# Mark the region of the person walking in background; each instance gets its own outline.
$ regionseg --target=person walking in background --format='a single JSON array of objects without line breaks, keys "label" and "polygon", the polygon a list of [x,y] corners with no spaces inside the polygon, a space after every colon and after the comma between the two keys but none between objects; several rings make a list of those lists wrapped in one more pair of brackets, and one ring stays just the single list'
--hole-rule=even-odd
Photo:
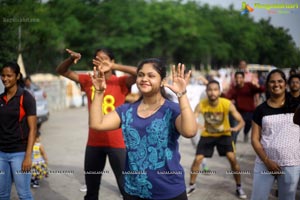
[{"label": "person walking in background", "polygon": [[[250,82],[255,84],[259,83],[258,82],[257,76],[256,76],[250,71],[249,70],[247,64],[248,63],[244,60],[240,60],[238,67],[238,69],[236,71],[244,72],[245,82]],[[235,83],[234,78],[233,78],[232,82],[233,84]]]},{"label": "person walking in background", "polygon": [[24,88],[27,90],[34,96],[34,89],[32,87],[32,82],[30,77],[28,76],[24,78]]},{"label": "person walking in background", "polygon": [[26,90],[25,90],[20,86],[22,81],[22,76],[19,65],[16,63],[13,62],[4,64],[1,70],[1,79],[5,88],[4,93],[0,94],[0,173],[0,199],[10,200],[12,182],[14,182],[16,187],[17,192],[20,199],[32,200],[33,198],[30,189],[31,172],[30,174],[32,162],[32,151],[35,139],[37,119],[36,114],[36,103],[34,97]]},{"label": "person walking in background", "polygon": [[[235,73],[235,86],[230,89],[227,94],[223,96],[227,98],[234,101],[236,107],[245,122],[244,133],[244,142],[248,142],[248,134],[251,128],[253,113],[256,107],[255,105],[254,98],[256,94],[264,92],[264,87],[255,82],[254,83],[250,82],[245,82],[245,76],[244,72],[239,71]],[[233,136],[234,143],[236,143],[238,135],[239,132],[235,132],[231,135]]]},{"label": "person walking in background", "polygon": [[[121,129],[117,129],[112,131],[97,131],[92,128],[89,128],[89,132],[85,155],[84,167],[85,173],[85,180],[87,188],[87,192],[84,200],[97,200],[101,181],[101,173],[104,169],[106,161],[106,157],[108,156],[110,164],[115,175],[120,192],[123,196],[123,179],[122,172],[124,169],[126,156],[126,152]],[[116,107],[124,103],[126,95],[130,92],[130,88],[135,81],[136,76],[136,68],[127,66],[120,65],[114,62],[114,54],[109,49],[101,48],[96,50],[93,62],[95,64],[102,64],[106,80],[107,89],[104,95],[104,100],[102,105],[104,114],[114,111]],[[67,51],[70,55],[70,57],[61,63],[56,69],[57,73],[78,83],[79,83],[82,89],[86,93],[88,101],[88,107],[90,107],[91,102],[96,95],[96,91],[89,74],[79,74],[69,69],[73,63],[77,63],[81,56],[79,53],[67,49]],[[113,74],[113,70],[118,70],[132,75],[118,77]],[[93,172],[99,172],[97,173],[91,173]]]},{"label": "person walking in background", "polygon": [[44,147],[41,142],[41,131],[40,133],[41,124],[38,124],[37,127],[37,132],[35,142],[33,148],[33,152],[32,171],[31,184],[33,188],[37,188],[40,187],[39,182],[41,180],[46,177],[48,177],[48,169],[47,164],[48,166],[48,158],[45,150]]},{"label": "person walking in background", "polygon": [[[196,189],[196,180],[197,176],[200,171],[199,167],[205,157],[212,157],[214,151],[214,147],[216,146],[220,156],[226,156],[231,166],[236,183],[236,193],[238,197],[244,199],[247,197],[241,186],[240,166],[237,162],[234,150],[234,146],[231,135],[231,131],[238,131],[244,126],[244,122],[241,116],[232,103],[228,99],[218,97],[221,95],[219,83],[215,80],[211,80],[207,85],[206,94],[207,92],[207,99],[202,100],[197,106],[194,112],[196,117],[201,114],[203,115],[204,119],[204,127],[202,124],[202,134],[196,151],[196,155],[191,168],[190,180],[190,184],[188,190],[188,195],[192,194]],[[229,118],[230,113],[238,123],[236,127],[230,127]]]},{"label": "person walking in background", "polygon": [[[161,60],[154,58],[150,58],[142,61],[138,66],[136,83],[142,96],[141,99],[133,103],[127,103],[120,106],[113,111],[104,116],[101,105],[107,87],[103,69],[105,68],[100,65],[97,70],[95,67],[92,77],[96,92],[93,102],[90,109],[90,127],[99,131],[112,130],[122,127],[125,142],[127,151],[126,168],[124,173],[125,183],[124,187],[125,191],[124,200],[159,199],[187,200],[185,188],[184,171],[180,163],[180,159],[178,139],[180,135],[188,138],[192,137],[196,134],[197,128],[195,118],[186,94],[186,85],[188,84],[184,78],[184,65],[179,64],[176,69],[172,66],[172,82],[169,84],[165,82],[166,73],[166,69]],[[177,96],[179,104],[171,101],[165,98],[164,86],[170,88]]]},{"label": "person walking in background", "polygon": [[300,141],[300,127],[293,123],[293,119],[297,104],[290,104],[290,96],[286,94],[286,86],[287,86],[285,74],[280,70],[276,69],[269,73],[266,80],[266,86],[269,97],[266,101],[257,107],[254,113],[252,127],[252,145],[257,155],[254,168],[253,185],[251,199],[254,200],[267,200],[271,191],[274,180],[277,179],[279,200],[291,200],[295,199],[297,186],[300,174]]}]

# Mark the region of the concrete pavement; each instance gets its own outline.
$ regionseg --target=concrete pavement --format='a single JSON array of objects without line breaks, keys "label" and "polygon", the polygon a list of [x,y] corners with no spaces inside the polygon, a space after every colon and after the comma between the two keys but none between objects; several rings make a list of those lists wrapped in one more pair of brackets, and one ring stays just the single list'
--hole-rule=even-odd
[{"label": "concrete pavement", "polygon": [[[84,182],[83,168],[85,147],[87,139],[88,117],[87,107],[82,108],[76,108],[53,112],[51,113],[49,121],[44,124],[41,129],[42,135],[42,140],[49,158],[49,168],[51,173],[48,178],[40,182],[40,188],[32,190],[35,200],[82,200],[85,194],[84,192],[80,192],[79,189]],[[189,198],[189,200],[231,200],[238,199],[235,195],[235,183],[231,174],[225,173],[230,169],[228,161],[224,158],[219,157],[216,151],[212,159],[207,159],[207,163],[209,167],[216,174],[208,175],[199,175],[197,179],[197,190]],[[242,133],[238,139],[237,148],[237,157],[242,170],[247,173],[242,175],[242,181],[243,187],[249,198],[250,197],[252,184],[252,173],[255,158],[255,154],[250,144],[246,144],[242,142],[243,137]],[[105,169],[107,173],[103,175],[101,186],[99,199],[106,200],[121,200],[114,176],[108,163],[106,163]],[[194,158],[195,150],[191,143],[190,139],[186,139],[181,137],[180,141],[181,163],[185,170],[185,180],[188,185],[190,168]],[[14,188],[13,187],[12,200],[18,199]],[[269,199],[276,199],[272,194]]]}]

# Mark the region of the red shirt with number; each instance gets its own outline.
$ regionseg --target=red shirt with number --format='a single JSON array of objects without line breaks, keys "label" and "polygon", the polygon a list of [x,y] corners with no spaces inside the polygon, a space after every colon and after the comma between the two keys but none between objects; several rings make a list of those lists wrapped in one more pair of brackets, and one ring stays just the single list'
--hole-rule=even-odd
[{"label": "red shirt with number", "polygon": [[[121,105],[125,102],[125,97],[130,91],[126,85],[126,81],[129,76],[123,76],[119,77],[112,75],[109,80],[106,80],[107,87],[105,91],[104,96],[102,108],[104,115],[111,111],[115,110],[115,108]],[[122,132],[121,128],[116,130],[110,131],[97,131],[89,128],[89,132],[87,145],[90,146],[104,147],[121,148],[125,148],[124,140],[123,139]],[[91,103],[95,93],[95,89],[92,83],[90,76],[86,74],[79,74],[79,82],[82,90],[86,93],[88,101],[88,108],[90,108]]]}]

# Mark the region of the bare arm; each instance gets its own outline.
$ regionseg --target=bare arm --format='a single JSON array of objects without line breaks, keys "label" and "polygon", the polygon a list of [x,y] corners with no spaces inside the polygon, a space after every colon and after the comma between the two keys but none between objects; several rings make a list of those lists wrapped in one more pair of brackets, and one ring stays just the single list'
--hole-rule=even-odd
[{"label": "bare arm", "polygon": [[115,63],[113,63],[113,65],[112,69],[114,70],[123,71],[121,72],[127,73],[133,76],[136,76],[137,72],[137,68],[133,66],[128,66]]},{"label": "bare arm", "polygon": [[94,72],[91,76],[95,89],[95,95],[90,108],[89,117],[89,124],[90,128],[101,131],[104,131],[117,129],[120,127],[121,121],[116,111],[109,112],[108,114],[104,115],[102,109],[102,105],[104,94],[106,87],[105,79],[103,70],[102,72],[100,65],[98,68],[99,73],[97,73],[96,68],[95,66],[94,68]]},{"label": "bare arm", "polygon": [[252,120],[252,124],[251,141],[252,145],[256,153],[259,157],[264,163],[268,169],[268,170],[272,172],[279,171],[281,170],[279,165],[273,161],[268,159],[268,157],[264,150],[264,149],[260,141],[261,139],[261,127],[253,121]]},{"label": "bare arm", "polygon": [[179,98],[178,99],[181,112],[181,113],[177,119],[176,120],[176,126],[182,136],[189,138],[194,137],[197,132],[197,125],[196,121],[195,116],[192,110],[188,99],[186,94]]},{"label": "bare arm", "polygon": [[45,161],[46,164],[48,164],[48,157],[46,153],[43,145],[41,143],[40,148],[40,152],[42,156]]},{"label": "bare arm", "polygon": [[37,125],[37,119],[36,115],[32,115],[27,117],[27,121],[29,128],[29,135],[28,137],[26,150],[24,159],[22,165],[22,171],[28,171],[31,169],[32,161],[32,152],[34,144],[37,128],[36,123]]},{"label": "bare arm", "polygon": [[[185,137],[189,138],[194,136],[197,132],[197,124],[195,118],[195,116],[192,110],[188,99],[186,94],[184,94],[184,95],[178,98],[181,114],[178,116],[175,122],[175,125],[180,134]],[[175,93],[186,91],[186,85],[191,73],[191,70],[187,76],[184,76],[184,72],[185,66],[180,64],[178,64],[177,68],[177,72],[174,65],[172,68],[172,77],[173,83],[172,85],[168,84],[164,85],[168,87]]]},{"label": "bare arm", "polygon": [[196,107],[194,111],[195,118],[197,122],[197,128],[201,130],[202,131],[206,130],[205,129],[205,126],[201,124],[200,124],[198,120],[201,113],[200,104],[200,102]]},{"label": "bare arm", "polygon": [[235,127],[231,127],[231,131],[235,132],[238,131],[244,127],[245,123],[242,117],[238,111],[237,110],[235,106],[231,103],[230,104],[230,110],[229,110],[232,115],[234,118],[238,123]]},{"label": "bare arm", "polygon": [[80,54],[68,49],[65,50],[70,54],[70,57],[65,60],[57,66],[56,71],[59,74],[76,82],[79,82],[79,77],[77,73],[69,69],[72,64],[74,63],[76,64],[81,57],[81,55]]},{"label": "bare arm", "polygon": [[132,75],[128,77],[126,81],[126,84],[128,88],[132,88],[130,87],[136,82],[137,68],[132,66],[128,66],[115,63],[114,62],[112,69],[124,72],[125,73]]}]

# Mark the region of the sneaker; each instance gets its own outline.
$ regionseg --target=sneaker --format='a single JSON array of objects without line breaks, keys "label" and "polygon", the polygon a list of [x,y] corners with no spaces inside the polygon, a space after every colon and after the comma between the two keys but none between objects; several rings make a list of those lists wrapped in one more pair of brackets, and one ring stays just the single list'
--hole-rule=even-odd
[{"label": "sneaker", "polygon": [[32,185],[33,188],[39,188],[40,186],[38,180],[35,180]]},{"label": "sneaker", "polygon": [[246,199],[247,197],[247,196],[243,189],[242,188],[238,188],[236,191],[236,195],[241,199]]},{"label": "sneaker", "polygon": [[196,184],[192,184],[191,186],[190,184],[187,190],[187,196],[190,196],[194,191],[195,193],[196,188]]},{"label": "sneaker", "polygon": [[81,186],[80,189],[81,192],[87,192],[87,188],[85,184]]}]

